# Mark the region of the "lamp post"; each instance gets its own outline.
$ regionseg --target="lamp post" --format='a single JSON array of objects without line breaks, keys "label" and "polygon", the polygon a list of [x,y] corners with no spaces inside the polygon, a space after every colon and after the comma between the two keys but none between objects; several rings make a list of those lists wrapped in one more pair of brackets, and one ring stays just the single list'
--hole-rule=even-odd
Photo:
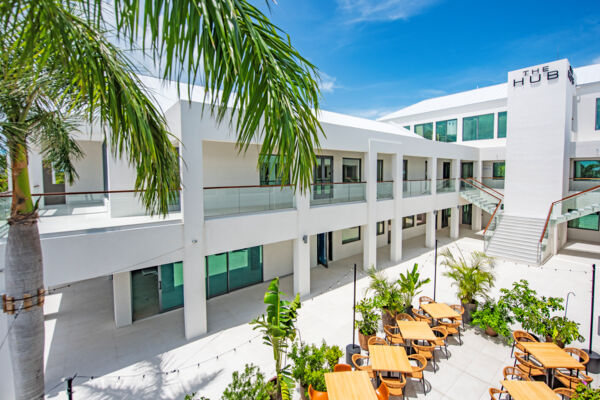
[{"label": "lamp post", "polygon": [[600,354],[594,352],[592,348],[593,338],[593,329],[594,313],[595,291],[596,266],[594,263],[592,266],[592,283],[591,306],[590,326],[589,341],[589,347],[587,351],[591,361],[588,362],[588,372],[593,373],[600,373]]},{"label": "lamp post", "polygon": [[352,336],[352,343],[346,346],[346,362],[348,365],[352,365],[352,356],[355,354],[361,354],[361,347],[355,344],[355,319],[356,297],[356,284],[357,270],[357,266],[358,265],[354,264],[354,270],[353,293],[353,322],[352,327],[353,331]]},{"label": "lamp post", "polygon": [[436,300],[436,291],[437,271],[437,253],[438,241],[439,240],[435,239],[434,262],[434,292],[433,297],[435,303]]}]

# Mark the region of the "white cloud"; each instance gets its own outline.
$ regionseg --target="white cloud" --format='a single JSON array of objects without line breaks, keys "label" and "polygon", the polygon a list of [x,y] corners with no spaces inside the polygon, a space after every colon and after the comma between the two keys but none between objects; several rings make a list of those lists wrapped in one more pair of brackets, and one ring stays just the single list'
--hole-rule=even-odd
[{"label": "white cloud", "polygon": [[595,57],[592,61],[592,64],[600,64],[600,56]]},{"label": "white cloud", "polygon": [[326,93],[330,93],[334,91],[334,89],[339,88],[339,87],[336,83],[336,78],[329,75],[321,71],[319,74],[321,79],[319,87],[321,91],[322,92]]},{"label": "white cloud", "polygon": [[348,22],[353,23],[367,21],[392,21],[401,19],[405,20],[415,15],[420,13],[425,9],[439,2],[439,0],[337,0],[338,6],[346,15]]}]

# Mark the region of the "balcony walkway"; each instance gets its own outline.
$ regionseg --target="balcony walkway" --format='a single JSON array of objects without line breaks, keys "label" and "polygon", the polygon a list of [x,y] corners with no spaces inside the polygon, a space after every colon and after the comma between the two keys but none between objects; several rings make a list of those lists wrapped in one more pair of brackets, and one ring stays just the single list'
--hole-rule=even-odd
[{"label": "balcony walkway", "polygon": [[[61,378],[75,374],[94,377],[75,380],[75,399],[182,399],[185,394],[193,392],[218,400],[233,371],[242,369],[245,363],[255,363],[270,377],[273,373],[272,354],[247,323],[265,310],[262,300],[266,282],[208,301],[209,333],[201,338],[186,342],[183,331],[183,313],[181,309],[134,323],[130,326],[118,329],[113,326],[112,283],[107,277],[77,283],[48,297],[45,304],[46,324],[46,387],[50,389],[59,383]],[[439,370],[434,374],[429,365],[425,376],[429,393],[424,398],[420,384],[408,383],[407,398],[470,400],[488,399],[487,390],[490,386],[499,387],[502,367],[512,364],[509,347],[497,340],[488,338],[475,329],[469,328],[463,337],[464,345],[458,346],[450,340],[450,359],[438,359]],[[298,323],[303,341],[319,343],[324,339],[329,343],[344,346],[352,341],[352,283],[351,264],[363,262],[361,255],[331,263],[330,268],[317,267],[311,271],[312,294],[303,301]],[[568,317],[582,323],[581,332],[588,336],[590,273],[583,273],[600,255],[600,245],[576,243],[567,245],[563,251],[542,267],[528,267],[511,262],[498,262],[497,281],[493,295],[517,279],[528,279],[532,287],[547,296],[566,296],[570,290],[577,295],[570,299]],[[396,266],[389,262],[389,247],[379,248],[379,264],[386,267],[386,273],[393,277],[417,261],[425,275],[433,276],[433,250],[423,248],[423,236],[404,241],[404,261]],[[465,253],[483,248],[480,236],[464,229],[462,238],[454,242],[439,231],[440,246],[458,246]],[[437,300],[456,303],[453,289],[441,274],[443,268],[438,267]],[[49,393],[48,399],[66,399],[65,383]],[[359,276],[357,298],[362,298],[367,281],[362,271]],[[292,276],[281,279],[282,290],[291,294]],[[429,284],[422,294],[432,296],[433,285]],[[595,350],[600,352],[600,344],[597,340]]]}]

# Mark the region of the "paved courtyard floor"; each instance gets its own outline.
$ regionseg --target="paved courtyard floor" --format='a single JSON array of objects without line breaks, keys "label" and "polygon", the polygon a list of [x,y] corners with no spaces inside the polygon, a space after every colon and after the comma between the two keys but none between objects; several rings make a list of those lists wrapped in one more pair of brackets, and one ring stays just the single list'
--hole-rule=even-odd
[{"label": "paved courtyard floor", "polygon": [[[76,374],[73,399],[181,399],[191,392],[217,400],[230,380],[233,371],[243,369],[245,363],[255,363],[269,377],[273,375],[274,365],[270,348],[266,347],[247,322],[265,311],[262,299],[267,282],[208,301],[209,334],[189,342],[184,338],[182,309],[136,322],[131,326],[115,329],[112,302],[112,283],[107,277],[78,283],[49,296],[46,301],[46,386],[49,399],[66,399],[66,384],[60,382],[62,378]],[[503,366],[511,365],[510,348],[499,340],[487,337],[476,328],[468,328],[463,337],[464,343],[461,347],[450,339],[450,356],[447,360],[438,352],[439,368],[435,374],[429,365],[426,371],[427,397],[423,394],[419,381],[408,382],[406,392],[408,398],[468,400],[490,399],[487,393],[489,386],[499,387]],[[571,291],[567,316],[581,324],[581,331],[587,338],[589,331],[591,264],[600,260],[600,246],[582,243],[568,243],[559,255],[554,257],[542,267],[533,267],[500,260],[496,267],[496,286],[489,295],[496,296],[500,288],[510,286],[514,280],[525,279],[542,295],[566,297]],[[304,299],[297,322],[302,338],[305,342],[336,344],[343,348],[352,341],[352,264],[362,264],[362,254],[332,263],[329,268],[318,267],[311,270],[311,295]],[[434,251],[423,247],[424,239],[420,237],[405,241],[403,262],[395,264],[389,262],[389,247],[379,248],[378,263],[391,278],[415,264],[419,264],[423,275],[433,277]],[[439,236],[440,249],[446,246],[466,254],[483,248],[480,236],[466,229],[459,240],[451,241],[443,230]],[[455,292],[446,278],[442,276],[443,267],[438,267],[437,301],[457,303]],[[358,300],[363,297],[368,280],[360,271],[357,292]],[[291,295],[292,275],[281,279],[282,290]],[[423,295],[433,296],[432,282],[423,291]],[[596,335],[594,349],[600,352],[600,339]],[[586,343],[575,343],[580,348]]]}]

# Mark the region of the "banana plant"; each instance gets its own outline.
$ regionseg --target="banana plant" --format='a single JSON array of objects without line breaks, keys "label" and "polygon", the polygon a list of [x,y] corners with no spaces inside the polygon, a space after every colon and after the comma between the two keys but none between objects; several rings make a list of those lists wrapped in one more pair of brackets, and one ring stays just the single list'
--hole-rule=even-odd
[{"label": "banana plant", "polygon": [[294,383],[290,370],[290,366],[285,364],[285,358],[289,344],[296,338],[296,331],[295,324],[297,317],[297,311],[301,306],[299,295],[298,293],[292,302],[281,299],[286,295],[279,290],[279,278],[275,278],[270,283],[264,297],[264,302],[267,306],[266,313],[253,320],[251,323],[255,327],[252,329],[262,331],[264,344],[272,347],[275,362],[277,378],[276,387],[278,394],[282,400],[291,400],[290,391],[294,387]]}]

